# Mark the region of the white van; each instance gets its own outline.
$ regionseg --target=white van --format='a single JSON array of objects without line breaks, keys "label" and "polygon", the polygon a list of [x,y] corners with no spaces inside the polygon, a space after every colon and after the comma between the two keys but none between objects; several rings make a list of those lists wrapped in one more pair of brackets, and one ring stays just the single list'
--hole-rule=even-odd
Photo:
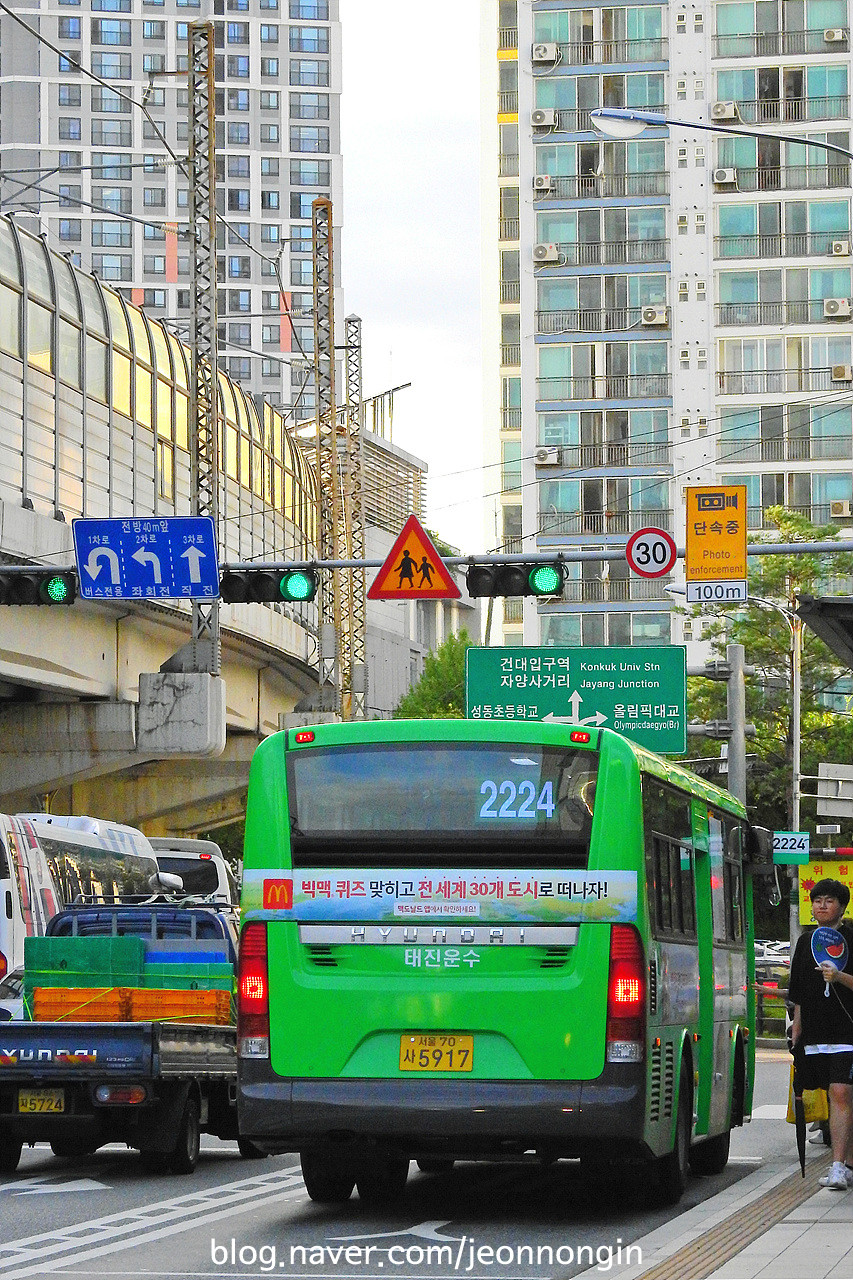
[{"label": "white van", "polygon": [[0,815],[0,980],[22,968],[24,963],[24,939],[28,936],[43,936],[48,920],[64,905],[32,823],[22,816]]},{"label": "white van", "polygon": [[208,896],[217,901],[223,901],[232,906],[237,906],[237,890],[232,874],[219,846],[213,841],[169,836],[149,838],[161,871],[182,878],[184,894],[195,896]]}]

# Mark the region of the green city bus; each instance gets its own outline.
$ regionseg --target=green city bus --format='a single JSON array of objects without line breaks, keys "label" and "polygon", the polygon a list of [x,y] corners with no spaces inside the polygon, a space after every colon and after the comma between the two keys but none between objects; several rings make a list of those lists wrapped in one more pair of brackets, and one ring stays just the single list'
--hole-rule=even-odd
[{"label": "green city bus", "polygon": [[383,1204],[401,1194],[413,1158],[424,1171],[446,1170],[455,1160],[628,1161],[649,1165],[660,1202],[675,1203],[692,1172],[719,1173],[728,1160],[730,1132],[750,1115],[754,1075],[752,874],[766,869],[768,843],[733,796],[609,730],[543,723],[429,720],[326,724],[274,733],[259,746],[252,762],[246,818],[239,986],[239,1119],[241,1136],[266,1152],[299,1152],[307,1192],[317,1202],[343,1202],[356,1186],[361,1199]]}]

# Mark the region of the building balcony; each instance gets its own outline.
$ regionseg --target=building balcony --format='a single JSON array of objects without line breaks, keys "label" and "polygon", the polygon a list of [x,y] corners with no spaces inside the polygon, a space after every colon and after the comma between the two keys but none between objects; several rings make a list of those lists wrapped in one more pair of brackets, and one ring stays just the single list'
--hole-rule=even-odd
[{"label": "building balcony", "polygon": [[[642,326],[643,314],[651,309],[644,307],[614,307],[610,308],[591,308],[551,311],[537,311],[536,316],[536,333],[551,335],[575,333],[621,332],[641,328],[647,329],[652,326]],[[669,329],[668,312],[666,307],[654,308],[667,315],[667,322],[656,326],[662,332]]]},{"label": "building balcony", "polygon": [[537,187],[536,196],[540,199],[599,199],[666,195],[669,191],[669,172],[662,172],[568,175],[554,176],[547,191]]},{"label": "building balcony", "polygon": [[507,114],[518,114],[518,90],[511,91],[501,91],[498,95],[498,113],[502,115]]},{"label": "building balcony", "polygon": [[843,188],[850,185],[850,164],[846,161],[821,165],[781,165],[752,168],[736,168],[736,183],[726,189],[735,194],[745,192]]},{"label": "building balcony", "polygon": [[651,467],[670,467],[672,463],[672,445],[666,442],[634,443],[622,441],[607,441],[598,443],[562,446],[560,450],[562,468],[577,469]]},{"label": "building balcony", "polygon": [[853,437],[839,436],[771,438],[760,440],[740,440],[726,439],[718,442],[717,457],[719,463],[773,463],[845,460],[853,458]]},{"label": "building balcony", "polygon": [[500,283],[500,301],[503,303],[515,303],[520,301],[520,281],[502,281]]},{"label": "building balcony", "polygon": [[501,366],[519,366],[521,362],[521,347],[520,343],[511,343],[507,344],[501,344]]},{"label": "building balcony", "polygon": [[722,58],[756,57],[761,58],[792,54],[828,54],[848,51],[849,40],[845,31],[843,40],[828,42],[825,37],[825,31],[822,27],[816,30],[741,34],[737,35],[714,35],[713,40],[713,52],[715,57]]},{"label": "building balcony", "polygon": [[740,236],[732,235],[715,237],[714,249],[716,258],[750,258],[843,257],[849,256],[851,239],[849,230],[835,233],[761,234]]},{"label": "building balcony", "polygon": [[737,105],[740,118],[744,123],[802,122],[820,120],[839,120],[849,118],[849,95],[833,95],[813,98],[802,97],[779,99],[738,100]]},{"label": "building balcony", "polygon": [[502,153],[499,157],[499,176],[503,178],[510,177],[517,177],[519,174],[519,157],[518,153]]},{"label": "building balcony", "polygon": [[519,218],[502,218],[500,221],[499,235],[501,241],[519,241]]},{"label": "building balcony", "polygon": [[[795,514],[802,516],[813,524],[829,524],[831,520],[831,508],[829,503],[801,506],[785,503],[786,510]],[[747,506],[747,529],[752,530],[776,530],[777,528],[767,512],[766,508],[758,506]],[[771,502],[767,505],[777,505]]]},{"label": "building balcony", "polygon": [[664,586],[672,582],[669,577],[662,579],[648,579],[633,576],[630,578],[588,579],[565,581],[562,597],[565,601],[578,604],[587,603],[623,603],[637,601],[661,600],[667,602],[667,609],[671,604],[671,597],[664,592]]},{"label": "building balcony", "polygon": [[[729,326],[828,324],[836,324],[840,320],[851,321],[850,299],[822,299],[784,302],[722,303],[715,305],[716,324],[722,327]],[[834,302],[838,304],[835,315],[827,314],[826,307]]]},{"label": "building balcony", "polygon": [[561,66],[592,66],[600,64],[622,64],[656,62],[665,62],[668,58],[668,39],[635,39],[567,42],[558,44]]},{"label": "building balcony", "polygon": [[719,395],[784,395],[801,392],[807,393],[848,389],[853,380],[839,375],[846,374],[850,366],[830,366],[807,369],[781,370],[720,371],[717,375],[717,387]]},{"label": "building balcony", "polygon": [[522,423],[522,411],[520,407],[503,407],[501,410],[501,429],[505,431],[517,431],[521,429]]},{"label": "building balcony", "polygon": [[538,532],[541,537],[567,537],[581,534],[597,536],[633,533],[650,525],[668,532],[672,527],[673,511],[659,509],[616,512],[605,511],[557,512],[550,509],[538,513]]},{"label": "building balcony", "polygon": [[561,378],[539,378],[537,382],[540,400],[552,401],[630,399],[663,399],[671,396],[671,374],[606,375],[599,377],[586,376]]},{"label": "building balcony", "polygon": [[518,31],[516,27],[500,28],[498,32],[498,48],[502,50],[507,49],[517,49],[518,45]]},{"label": "building balcony", "polygon": [[669,261],[670,243],[668,239],[654,240],[606,241],[584,242],[559,242],[556,247],[561,259],[560,266],[568,266],[640,264],[650,262],[665,262]]},{"label": "building balcony", "polygon": [[[558,124],[549,132],[596,132],[594,123],[591,118],[591,111],[595,108],[570,108],[558,110],[556,114]],[[666,114],[668,109],[665,104],[649,104],[641,109]]]}]

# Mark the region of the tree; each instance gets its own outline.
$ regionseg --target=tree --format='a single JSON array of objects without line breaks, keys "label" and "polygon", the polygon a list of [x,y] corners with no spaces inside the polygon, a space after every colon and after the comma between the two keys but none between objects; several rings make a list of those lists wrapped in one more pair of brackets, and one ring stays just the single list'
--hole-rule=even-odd
[{"label": "tree", "polygon": [[[747,719],[756,725],[757,735],[746,748],[754,757],[748,777],[748,796],[753,820],[772,829],[787,829],[791,814],[793,733],[792,702],[792,632],[782,612],[755,603],[756,597],[770,601],[793,613],[798,594],[829,594],[842,578],[841,590],[847,590],[853,569],[853,554],[842,552],[830,554],[750,556],[749,583],[750,602],[725,611],[706,630],[717,656],[724,656],[726,643],[743,643],[746,662],[755,667],[755,674],[747,679]],[[805,627],[803,637],[801,728],[802,755],[801,774],[815,776],[820,761],[847,761],[853,754],[853,717],[828,709],[825,697],[841,674],[846,674],[825,644]],[[781,507],[771,507],[767,512],[778,528],[781,541],[827,541],[837,536],[837,526],[816,526],[802,516]],[[692,678],[688,686],[690,717],[702,720],[725,719],[725,685]],[[814,827],[811,813],[804,815],[803,827]],[[716,748],[708,742],[702,754],[716,754]]]},{"label": "tree", "polygon": [[393,718],[465,718],[465,653],[474,643],[467,631],[463,628],[458,635],[450,635],[437,649],[426,656],[422,675],[419,681],[401,700],[393,714]]}]

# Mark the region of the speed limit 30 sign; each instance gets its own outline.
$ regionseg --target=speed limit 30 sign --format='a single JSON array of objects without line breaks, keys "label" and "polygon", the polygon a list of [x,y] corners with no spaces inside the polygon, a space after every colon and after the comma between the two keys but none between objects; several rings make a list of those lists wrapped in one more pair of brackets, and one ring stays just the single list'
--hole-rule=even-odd
[{"label": "speed limit 30 sign", "polygon": [[677,550],[675,542],[669,534],[659,528],[646,528],[633,533],[626,546],[626,559],[631,570],[641,576],[648,578],[657,578],[663,576],[672,570],[677,558]]}]

